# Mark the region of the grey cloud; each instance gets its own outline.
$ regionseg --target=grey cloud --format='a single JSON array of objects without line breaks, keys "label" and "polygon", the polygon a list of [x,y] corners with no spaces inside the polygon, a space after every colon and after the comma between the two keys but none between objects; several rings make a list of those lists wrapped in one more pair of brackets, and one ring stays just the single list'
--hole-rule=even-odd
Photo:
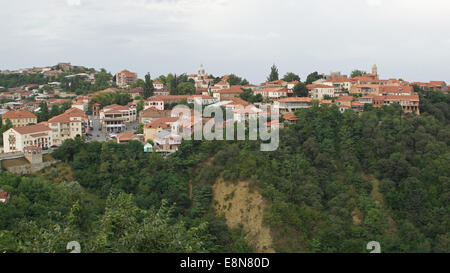
[{"label": "grey cloud", "polygon": [[125,67],[133,69],[142,75],[148,71],[153,74],[193,72],[201,62],[214,75],[235,72],[256,83],[264,80],[271,64],[276,63],[282,73],[289,71],[300,73],[304,78],[307,73],[317,70],[324,72],[339,70],[347,74],[354,68],[369,69],[374,62],[379,65],[383,77],[400,77],[411,80],[445,80],[450,83],[450,74],[447,67],[450,60],[450,38],[448,34],[450,3],[444,0],[421,1],[417,0],[320,0],[316,1],[296,0],[128,0],[17,0],[3,3],[0,12],[0,32],[2,39],[0,46],[0,69],[26,67],[52,64],[58,61],[70,61],[76,64],[106,68],[114,73]]}]

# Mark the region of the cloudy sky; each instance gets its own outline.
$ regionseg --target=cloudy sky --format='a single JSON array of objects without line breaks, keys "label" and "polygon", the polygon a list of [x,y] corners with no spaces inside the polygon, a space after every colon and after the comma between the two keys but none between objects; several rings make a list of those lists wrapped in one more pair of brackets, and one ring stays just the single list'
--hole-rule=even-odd
[{"label": "cloudy sky", "polygon": [[257,83],[264,81],[273,63],[277,64],[281,74],[291,71],[300,74],[303,80],[309,72],[317,71],[321,72],[340,71],[347,74],[355,68],[369,70],[375,62],[383,78],[396,77],[414,81],[443,80],[450,84],[450,1],[445,0],[230,0],[16,0],[0,2],[0,70],[52,65],[62,61],[97,68],[103,67],[114,74],[125,68],[138,72],[141,78],[148,71],[154,76],[171,72],[178,73],[194,73],[202,63],[210,74],[217,75],[235,73]]}]

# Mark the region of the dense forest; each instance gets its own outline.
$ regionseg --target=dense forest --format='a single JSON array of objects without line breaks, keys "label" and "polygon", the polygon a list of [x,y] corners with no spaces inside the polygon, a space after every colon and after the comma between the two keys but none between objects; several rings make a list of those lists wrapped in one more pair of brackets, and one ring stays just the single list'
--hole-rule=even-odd
[{"label": "dense forest", "polygon": [[336,106],[315,107],[296,111],[299,121],[280,131],[280,148],[273,152],[260,152],[260,143],[253,141],[185,141],[178,152],[165,159],[155,154],[145,154],[141,142],[124,144],[91,142],[87,143],[80,139],[66,141],[53,155],[62,162],[60,167],[52,167],[36,175],[20,177],[2,173],[0,177],[0,188],[11,193],[11,201],[0,206],[0,252],[65,252],[67,241],[80,241],[84,252],[253,252],[252,244],[244,239],[246,234],[242,227],[229,230],[223,216],[217,215],[212,205],[212,186],[219,177],[230,182],[247,181],[263,195],[269,205],[264,212],[264,221],[271,231],[274,249],[278,252],[367,252],[365,248],[369,241],[380,241],[383,252],[450,252],[450,95],[418,90],[421,97],[421,115],[403,114],[399,105],[385,106],[381,109],[369,108],[361,116],[349,110],[341,114]]}]

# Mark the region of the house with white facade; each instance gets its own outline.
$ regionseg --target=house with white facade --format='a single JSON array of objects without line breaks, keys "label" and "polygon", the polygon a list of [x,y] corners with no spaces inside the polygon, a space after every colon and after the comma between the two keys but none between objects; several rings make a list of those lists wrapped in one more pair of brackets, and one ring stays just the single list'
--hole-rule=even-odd
[{"label": "house with white facade", "polygon": [[50,148],[53,144],[53,136],[51,128],[45,125],[41,124],[31,125],[22,127],[18,127],[12,128],[3,133],[3,147],[5,153],[18,152],[24,152],[25,148],[31,146],[38,147],[42,149]]}]

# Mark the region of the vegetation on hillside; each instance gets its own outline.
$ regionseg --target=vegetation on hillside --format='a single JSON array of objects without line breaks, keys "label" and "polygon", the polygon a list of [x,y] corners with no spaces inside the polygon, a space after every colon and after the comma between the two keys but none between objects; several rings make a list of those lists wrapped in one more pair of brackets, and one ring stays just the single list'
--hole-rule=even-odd
[{"label": "vegetation on hillside", "polygon": [[[280,131],[280,148],[274,152],[261,152],[259,141],[185,141],[178,152],[166,159],[154,154],[144,154],[142,143],[136,142],[125,144],[91,142],[86,144],[82,139],[68,140],[52,155],[71,167],[74,181],[54,183],[51,176],[18,177],[6,174],[0,174],[0,188],[11,192],[12,198],[8,204],[0,205],[0,251],[19,252],[64,252],[68,241],[79,240],[86,251],[99,252],[247,252],[252,250],[251,243],[245,241],[245,231],[239,228],[229,230],[222,216],[216,214],[212,201],[212,185],[220,178],[228,182],[250,181],[250,185],[262,194],[269,205],[264,212],[264,221],[271,231],[274,249],[278,252],[365,252],[368,241],[380,241],[383,252],[450,252],[450,95],[419,91],[421,96],[421,116],[403,113],[398,105],[385,106],[380,109],[369,108],[361,116],[349,110],[341,114],[336,106],[317,106],[297,111],[298,122]],[[174,238],[179,238],[183,246],[174,243]],[[155,239],[165,243],[156,246]]]}]

